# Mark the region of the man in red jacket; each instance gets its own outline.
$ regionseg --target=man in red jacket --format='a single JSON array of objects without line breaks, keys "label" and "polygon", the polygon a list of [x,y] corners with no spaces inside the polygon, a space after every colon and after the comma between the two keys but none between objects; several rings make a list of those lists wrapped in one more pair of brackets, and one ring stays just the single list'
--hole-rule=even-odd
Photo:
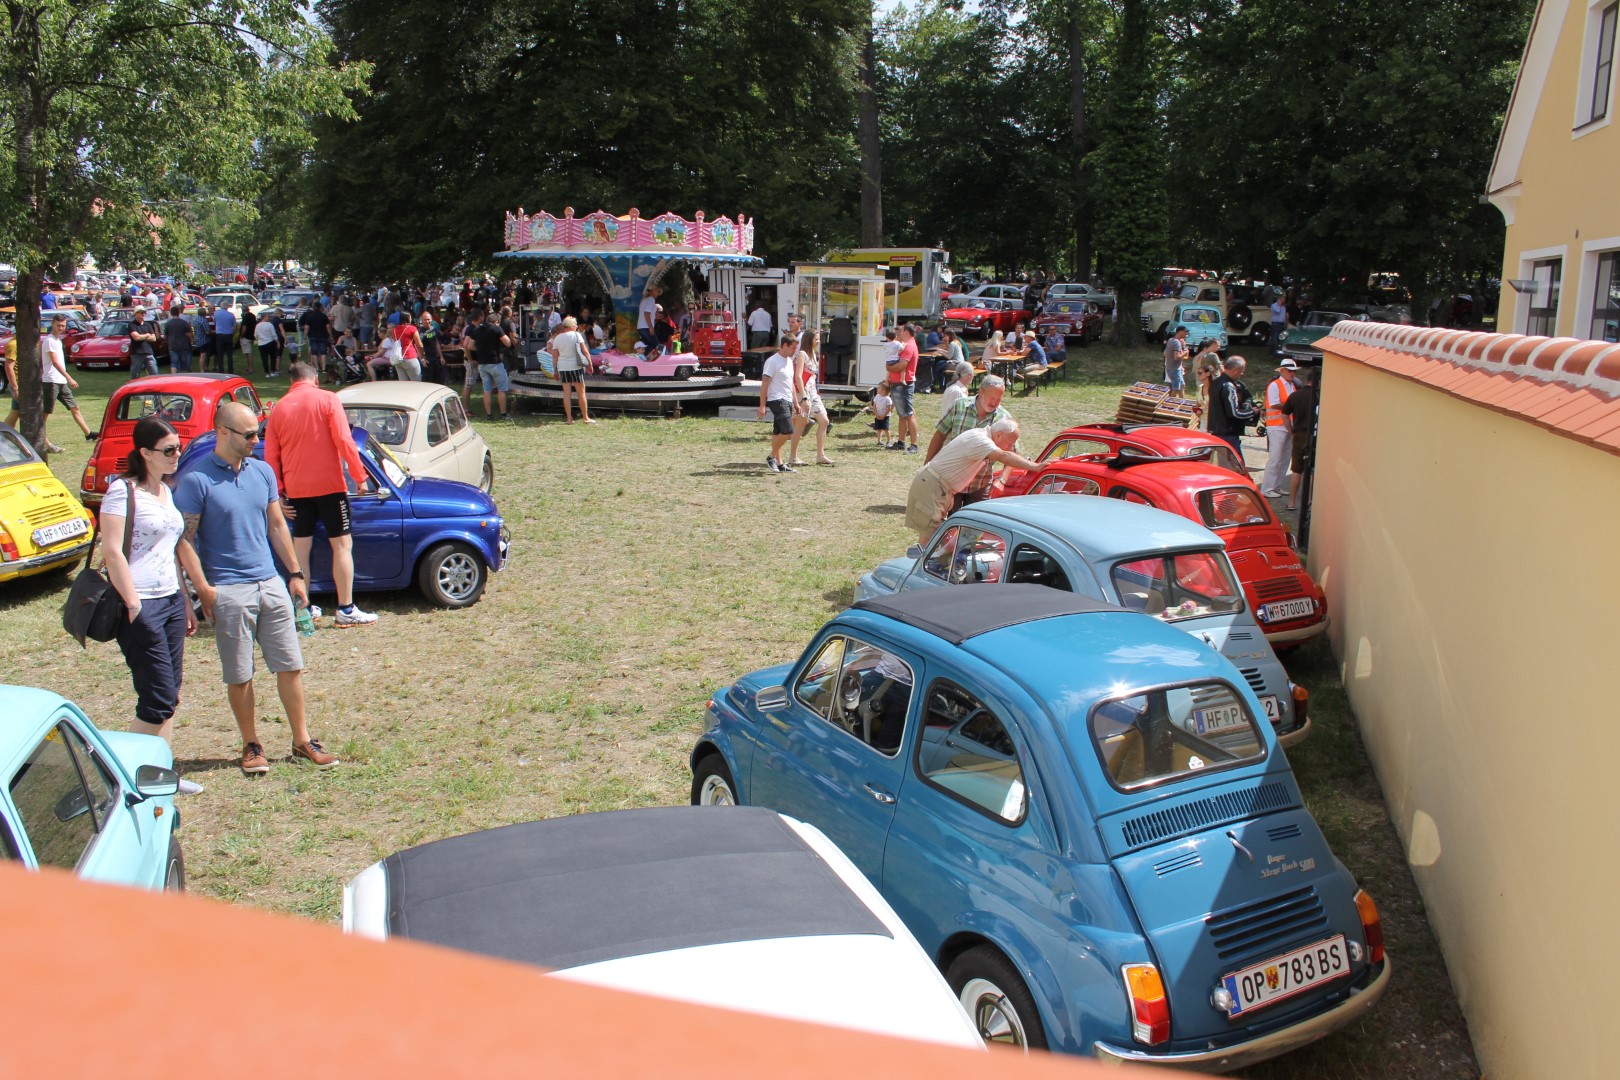
[{"label": "man in red jacket", "polygon": [[292,537],[300,565],[308,568],[317,520],[324,523],[332,548],[333,579],[339,603],[334,626],[342,628],[375,623],[378,616],[361,611],[353,602],[354,569],[348,493],[344,477],[345,470],[358,488],[367,478],[342,405],[335,393],[319,388],[316,368],[300,361],[291,366],[289,390],[270,413],[265,432],[265,459],[275,473],[283,502],[292,508]]}]

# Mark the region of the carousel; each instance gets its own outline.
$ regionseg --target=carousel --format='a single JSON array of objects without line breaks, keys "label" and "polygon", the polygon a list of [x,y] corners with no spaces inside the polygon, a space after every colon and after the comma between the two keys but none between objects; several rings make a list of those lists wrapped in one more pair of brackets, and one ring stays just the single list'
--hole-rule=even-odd
[{"label": "carousel", "polygon": [[[594,281],[594,293],[611,311],[606,345],[594,350],[585,380],[592,401],[611,408],[634,401],[654,405],[727,400],[742,386],[742,323],[731,299],[742,295],[739,271],[763,265],[752,253],[754,224],[741,215],[708,220],[701,211],[691,221],[671,213],[644,219],[635,207],[620,217],[600,211],[577,218],[570,206],[560,218],[547,213],[506,213],[505,248],[496,258],[582,266]],[[560,400],[562,391],[545,348],[549,315],[538,306],[521,312],[525,350],[537,368],[512,375],[513,393]],[[637,315],[644,298],[655,290],[666,297],[684,297],[692,283],[701,282],[686,310],[686,338],[666,327],[663,347],[648,351],[637,333]]]}]

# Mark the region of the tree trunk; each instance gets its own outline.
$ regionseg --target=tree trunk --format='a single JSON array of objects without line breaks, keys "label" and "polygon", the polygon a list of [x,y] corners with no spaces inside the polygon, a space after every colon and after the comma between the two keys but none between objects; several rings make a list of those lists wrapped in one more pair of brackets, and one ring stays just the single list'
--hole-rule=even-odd
[{"label": "tree trunk", "polygon": [[861,244],[870,248],[884,245],[881,191],[881,147],[878,115],[875,31],[874,22],[868,16],[861,56],[858,126],[861,178]]},{"label": "tree trunk", "polygon": [[16,395],[20,408],[19,426],[23,438],[35,447],[43,457],[46,443],[42,391],[39,302],[42,290],[43,272],[36,267],[25,270],[19,269],[15,289],[15,331],[17,346],[16,366],[18,383]]},{"label": "tree trunk", "polygon": [[1069,55],[1072,120],[1071,128],[1074,213],[1073,227],[1074,253],[1073,278],[1077,281],[1090,280],[1092,253],[1091,227],[1086,188],[1084,158],[1087,147],[1087,101],[1083,35],[1078,17],[1071,13],[1069,25]]}]

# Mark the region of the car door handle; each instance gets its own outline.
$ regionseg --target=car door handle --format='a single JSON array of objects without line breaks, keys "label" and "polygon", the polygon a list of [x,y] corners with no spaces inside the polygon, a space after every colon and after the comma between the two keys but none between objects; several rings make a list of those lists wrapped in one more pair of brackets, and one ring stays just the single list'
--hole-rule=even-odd
[{"label": "car door handle", "polygon": [[885,805],[894,805],[897,801],[895,796],[889,792],[867,781],[864,785],[866,791],[878,802]]}]

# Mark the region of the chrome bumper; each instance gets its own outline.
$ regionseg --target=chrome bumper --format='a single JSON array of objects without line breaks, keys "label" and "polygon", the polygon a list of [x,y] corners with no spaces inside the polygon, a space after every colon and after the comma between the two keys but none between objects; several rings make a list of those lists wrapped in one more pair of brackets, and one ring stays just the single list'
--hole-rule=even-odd
[{"label": "chrome bumper", "polygon": [[28,572],[76,561],[86,555],[94,546],[96,541],[93,532],[88,538],[70,548],[58,550],[14,561],[0,562],[0,580],[6,580]]},{"label": "chrome bumper", "polygon": [[1312,720],[1307,716],[1305,722],[1298,728],[1285,734],[1278,734],[1278,744],[1286,750],[1304,741],[1312,730]]},{"label": "chrome bumper", "polygon": [[1370,984],[1331,1010],[1252,1040],[1215,1050],[1157,1054],[1145,1051],[1117,1047],[1101,1042],[1094,1044],[1094,1051],[1100,1062],[1113,1065],[1136,1064],[1167,1068],[1222,1072],[1243,1068],[1285,1053],[1322,1038],[1362,1018],[1380,998],[1387,988],[1392,963],[1386,954],[1381,971]]},{"label": "chrome bumper", "polygon": [[1296,644],[1308,641],[1326,632],[1330,623],[1330,617],[1325,617],[1319,622],[1312,625],[1291,630],[1274,632],[1262,631],[1268,643],[1274,646]]}]

